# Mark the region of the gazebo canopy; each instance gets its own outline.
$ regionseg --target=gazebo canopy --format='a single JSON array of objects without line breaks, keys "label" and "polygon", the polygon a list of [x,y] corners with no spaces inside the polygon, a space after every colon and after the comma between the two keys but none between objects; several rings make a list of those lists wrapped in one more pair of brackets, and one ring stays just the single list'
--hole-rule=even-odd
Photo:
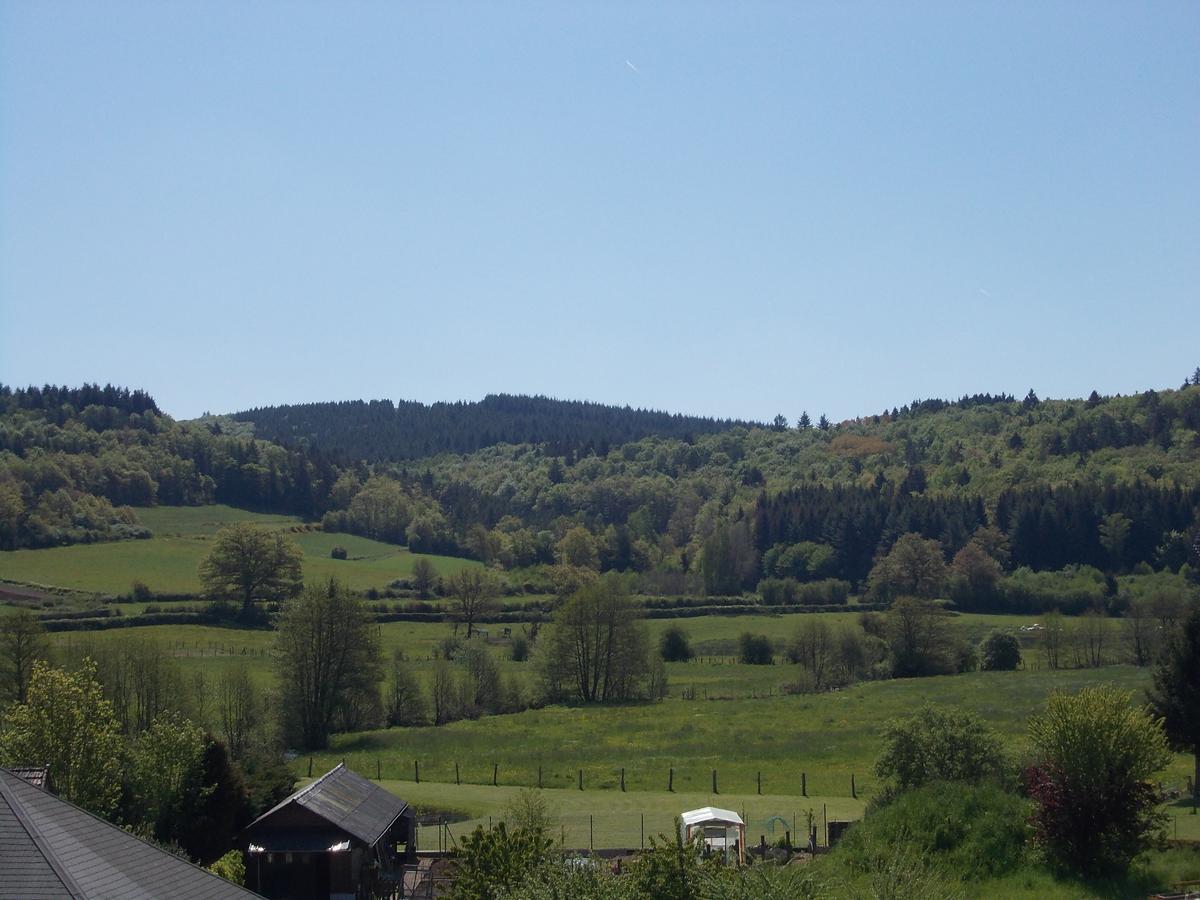
[{"label": "gazebo canopy", "polygon": [[744,822],[739,814],[734,811],[712,807],[705,807],[681,813],[681,818],[685,826],[689,828],[705,825],[725,825],[744,826]]}]

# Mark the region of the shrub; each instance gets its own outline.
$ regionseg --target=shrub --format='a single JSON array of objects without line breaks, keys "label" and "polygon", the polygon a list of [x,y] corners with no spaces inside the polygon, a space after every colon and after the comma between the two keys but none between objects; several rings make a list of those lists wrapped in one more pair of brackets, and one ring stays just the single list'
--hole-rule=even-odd
[{"label": "shrub", "polygon": [[1057,693],[1050,696],[1044,712],[1030,720],[1029,733],[1038,758],[1026,773],[1026,787],[1036,806],[1033,821],[1036,841],[1053,865],[1090,875],[1124,871],[1135,856],[1165,837],[1165,817],[1158,812],[1156,794],[1148,779],[1173,759],[1161,722],[1131,705],[1133,694],[1105,684],[1071,695]]},{"label": "shrub", "polygon": [[529,643],[527,638],[523,635],[516,635],[513,640],[510,653],[511,660],[515,662],[524,662],[528,660],[529,654]]},{"label": "shrub", "polygon": [[246,870],[242,853],[238,850],[231,850],[219,858],[208,867],[209,871],[237,885],[244,885]]},{"label": "shrub", "polygon": [[758,665],[769,665],[774,663],[773,648],[772,643],[766,635],[755,635],[745,632],[739,637],[739,659],[743,664]]},{"label": "shrub", "polygon": [[348,550],[344,547],[339,545],[333,547],[331,551],[331,558],[337,560],[346,560],[348,557]]},{"label": "shrub", "polygon": [[1009,671],[1017,669],[1021,663],[1021,651],[1019,643],[1016,638],[1008,634],[997,632],[990,635],[983,643],[980,648],[982,657],[982,669],[986,671]]},{"label": "shrub", "polygon": [[900,790],[907,790],[935,781],[954,781],[975,782],[1004,775],[1006,762],[999,737],[973,713],[928,704],[909,717],[890,721],[884,728],[882,750],[875,764],[876,775],[892,780]]},{"label": "shrub", "polygon": [[131,584],[130,596],[134,602],[145,602],[151,599],[153,595],[151,590],[146,583],[140,580],[134,580]]},{"label": "shrub", "polygon": [[694,655],[687,633],[680,626],[671,626],[661,634],[659,644],[661,659],[667,662],[686,662],[691,660]]},{"label": "shrub", "polygon": [[546,864],[553,843],[542,831],[517,828],[509,830],[503,821],[486,831],[480,825],[463,842],[459,858],[455,865],[455,878],[450,896],[459,900],[474,900],[500,896],[516,888],[533,872]]},{"label": "shrub", "polygon": [[910,856],[940,870],[944,877],[976,882],[1004,874],[1019,865],[1022,860],[1029,803],[995,785],[971,785],[934,782],[904,794],[852,827],[830,856],[835,867],[844,866],[856,874],[884,871],[892,858]]}]

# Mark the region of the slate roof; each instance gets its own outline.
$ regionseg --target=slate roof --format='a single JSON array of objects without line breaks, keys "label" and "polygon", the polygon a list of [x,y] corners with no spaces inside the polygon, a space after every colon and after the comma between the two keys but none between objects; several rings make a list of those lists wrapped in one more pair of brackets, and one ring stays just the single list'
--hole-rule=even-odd
[{"label": "slate roof", "polygon": [[13,767],[9,769],[10,772],[37,787],[49,789],[49,765],[36,766]]},{"label": "slate roof", "polygon": [[346,768],[344,764],[338,764],[335,768],[279,803],[248,826],[244,833],[270,827],[268,820],[279,810],[291,804],[299,805],[370,846],[377,842],[409,805],[375,783]]},{"label": "slate roof", "polygon": [[0,769],[0,886],[0,899],[44,900],[108,900],[112,898],[143,900],[168,897],[180,900],[245,900],[259,896],[158,848],[28,782],[7,769]]}]

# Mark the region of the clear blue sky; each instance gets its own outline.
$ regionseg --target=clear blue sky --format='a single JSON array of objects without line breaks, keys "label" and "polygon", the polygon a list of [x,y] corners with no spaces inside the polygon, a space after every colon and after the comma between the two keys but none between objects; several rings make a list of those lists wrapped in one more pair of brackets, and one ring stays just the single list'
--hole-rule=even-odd
[{"label": "clear blue sky", "polygon": [[866,415],[916,398],[992,390],[1066,397],[1177,386],[1200,359],[1200,3],[941,3],[91,3],[14,1],[0,4],[0,379],[8,384],[106,382],[145,387],[177,418],[283,402],[386,397],[436,401],[516,391],[741,418]]}]

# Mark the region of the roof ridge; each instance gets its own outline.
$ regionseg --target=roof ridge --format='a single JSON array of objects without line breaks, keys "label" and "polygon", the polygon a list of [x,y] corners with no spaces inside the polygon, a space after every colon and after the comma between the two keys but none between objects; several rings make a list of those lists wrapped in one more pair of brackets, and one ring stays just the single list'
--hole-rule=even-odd
[{"label": "roof ridge", "polygon": [[[40,853],[73,898],[86,898],[84,891],[57,858],[50,845],[48,840],[35,823],[21,800],[6,782],[4,778],[0,776],[0,794],[8,804]],[[7,769],[0,769],[0,773],[6,774],[37,790],[45,790],[31,784]]]},{"label": "roof ridge", "polygon": [[322,775],[291,795],[283,802],[287,802],[287,800],[298,799],[315,788],[340,770],[351,772],[346,766],[344,762],[340,762],[332,769]]}]

